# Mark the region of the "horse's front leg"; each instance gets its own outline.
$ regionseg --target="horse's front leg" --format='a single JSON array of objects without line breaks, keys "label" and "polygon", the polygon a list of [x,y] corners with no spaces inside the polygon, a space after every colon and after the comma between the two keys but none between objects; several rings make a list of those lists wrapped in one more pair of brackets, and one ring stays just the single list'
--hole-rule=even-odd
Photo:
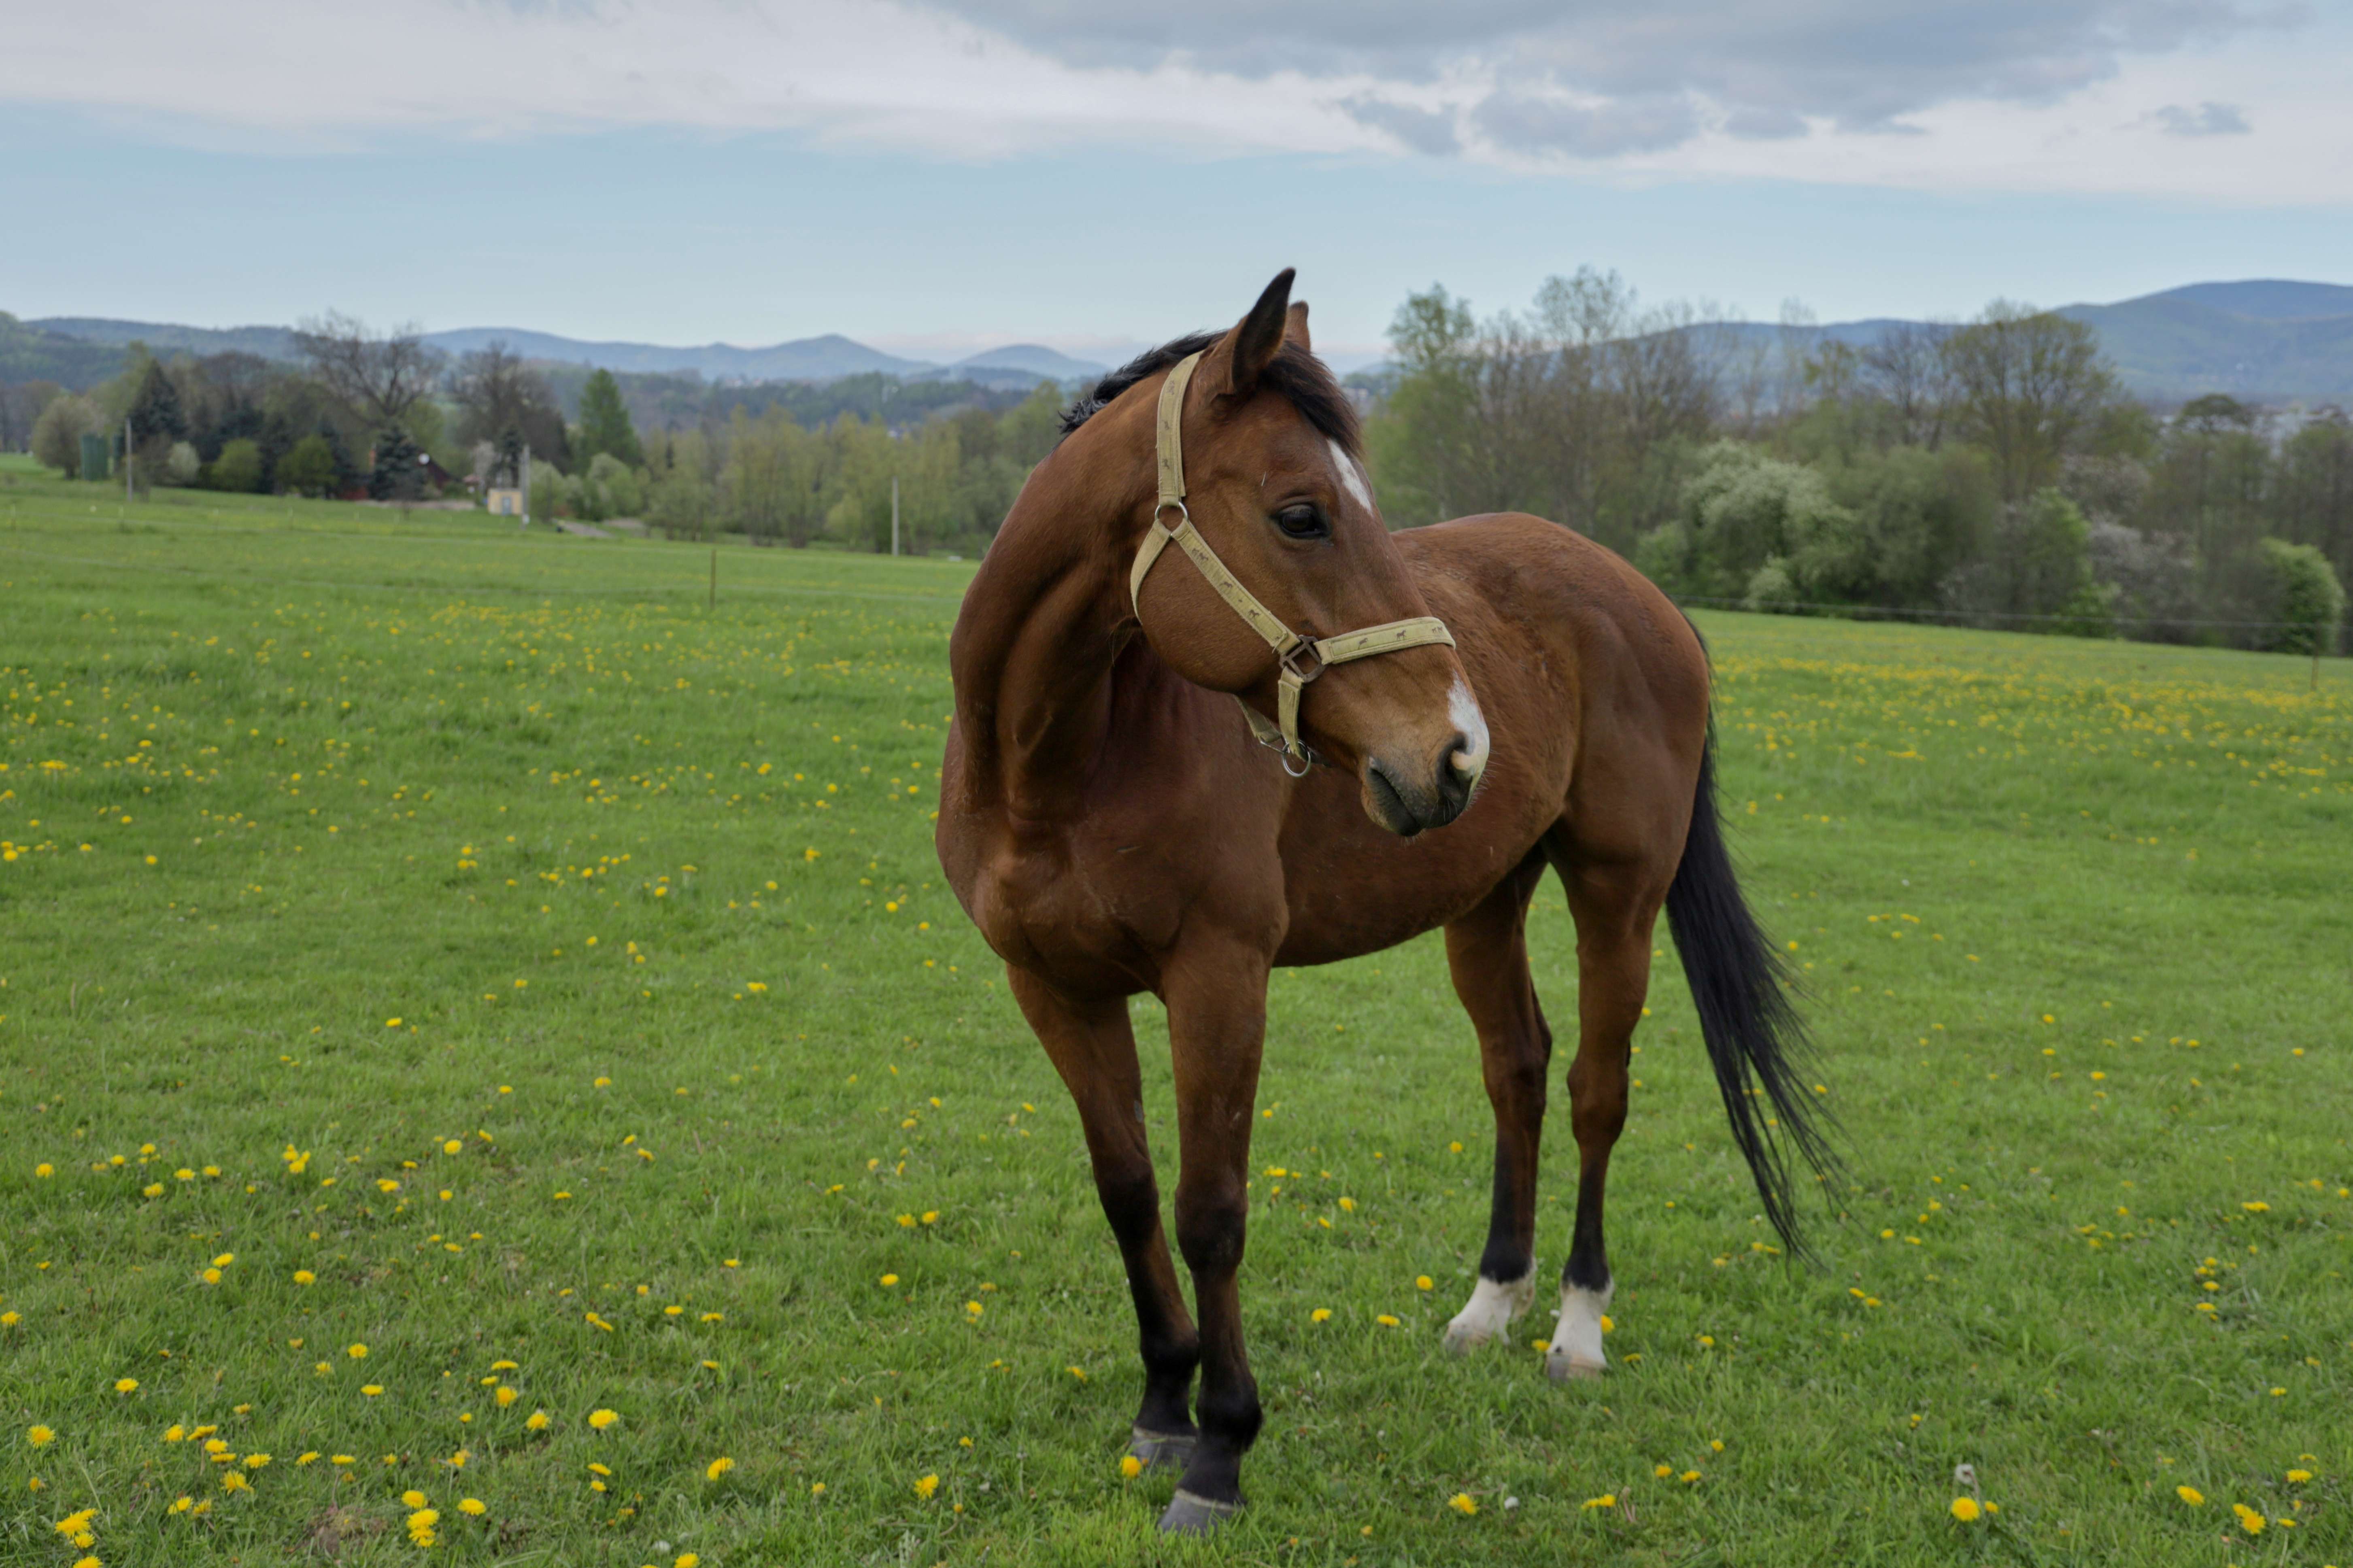
[{"label": "horse's front leg", "polygon": [[1165,1233],[1143,1112],[1137,1056],[1124,996],[1070,997],[1020,968],[1008,965],[1009,986],[1074,1100],[1082,1125],[1100,1199],[1120,1247],[1137,1317],[1145,1389],[1131,1434],[1130,1452],[1149,1467],[1183,1465],[1192,1455],[1198,1434],[1188,1410],[1191,1381],[1201,1352],[1199,1341],[1176,1281]]},{"label": "horse's front leg", "polygon": [[1268,955],[1239,942],[1199,942],[1179,952],[1163,968],[1163,996],[1168,1007],[1175,1093],[1179,1121],[1181,1167],[1175,1205],[1178,1245],[1192,1275],[1202,1357],[1198,1416],[1201,1437],[1159,1526],[1166,1532],[1199,1533],[1214,1528],[1240,1507],[1240,1468],[1261,1426],[1261,1410],[1244,1343],[1237,1279],[1245,1247],[1248,1166],[1265,1019]]}]

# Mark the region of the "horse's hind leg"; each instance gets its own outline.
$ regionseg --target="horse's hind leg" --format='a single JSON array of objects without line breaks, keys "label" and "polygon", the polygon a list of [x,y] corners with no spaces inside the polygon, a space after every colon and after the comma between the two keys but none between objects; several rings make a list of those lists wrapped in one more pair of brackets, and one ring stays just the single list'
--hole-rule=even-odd
[{"label": "horse's hind leg", "polygon": [[1552,1039],[1527,970],[1525,915],[1546,863],[1535,854],[1497,885],[1479,906],[1446,927],[1447,953],[1454,987],[1478,1034],[1485,1087],[1495,1116],[1496,1134],[1490,1229],[1472,1298],[1447,1327],[1443,1343],[1457,1354],[1502,1337],[1533,1300],[1535,1206]]},{"label": "horse's hind leg", "polygon": [[1601,1320],[1614,1292],[1603,1233],[1604,1197],[1609,1157],[1627,1117],[1630,1043],[1646,997],[1654,924],[1672,871],[1630,862],[1581,865],[1565,858],[1559,864],[1577,928],[1579,973],[1579,1046],[1567,1073],[1573,1131],[1580,1154],[1580,1177],[1572,1246],[1563,1274],[1560,1316],[1548,1348],[1547,1373],[1556,1378],[1597,1374],[1606,1369]]},{"label": "horse's hind leg", "polygon": [[1011,990],[1077,1103],[1100,1198],[1122,1252],[1136,1312],[1145,1379],[1143,1401],[1132,1428],[1131,1453],[1151,1467],[1181,1466],[1189,1459],[1198,1436],[1189,1413],[1190,1386],[1199,1358],[1199,1340],[1178,1287],[1163,1226],[1143,1112],[1136,1051],[1124,998],[1113,996],[1077,1000],[1065,996],[1019,968],[1008,966]]}]

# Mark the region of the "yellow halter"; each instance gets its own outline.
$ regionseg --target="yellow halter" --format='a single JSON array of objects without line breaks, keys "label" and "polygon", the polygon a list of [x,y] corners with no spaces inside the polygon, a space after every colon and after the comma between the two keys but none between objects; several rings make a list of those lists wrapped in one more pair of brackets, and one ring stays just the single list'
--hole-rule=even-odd
[{"label": "yellow halter", "polygon": [[[1158,401],[1156,442],[1158,497],[1152,521],[1130,572],[1131,603],[1138,611],[1141,587],[1167,544],[1174,543],[1192,560],[1208,584],[1272,649],[1278,665],[1278,723],[1272,723],[1236,697],[1258,741],[1282,753],[1285,772],[1301,777],[1315,759],[1298,737],[1298,711],[1302,689],[1331,665],[1430,644],[1454,645],[1445,624],[1433,616],[1401,619],[1326,638],[1308,639],[1293,631],[1258,600],[1226,566],[1191,523],[1186,505],[1180,427],[1186,389],[1203,354],[1198,352],[1177,363],[1165,382]],[[1181,518],[1173,531],[1160,520],[1172,508]]]}]

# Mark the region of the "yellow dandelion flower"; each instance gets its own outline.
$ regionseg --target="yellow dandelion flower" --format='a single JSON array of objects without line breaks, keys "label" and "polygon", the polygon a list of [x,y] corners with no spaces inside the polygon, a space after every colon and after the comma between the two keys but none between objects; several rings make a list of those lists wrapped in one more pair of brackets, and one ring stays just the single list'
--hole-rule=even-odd
[{"label": "yellow dandelion flower", "polygon": [[608,1408],[599,1408],[592,1412],[588,1417],[588,1424],[595,1429],[601,1431],[615,1425],[619,1419],[617,1413]]},{"label": "yellow dandelion flower", "polygon": [[1605,1494],[1586,1500],[1581,1506],[1586,1511],[1616,1507],[1618,1500],[1614,1494]]},{"label": "yellow dandelion flower", "polygon": [[1434,1281],[1431,1277],[1425,1274],[1417,1277],[1415,1282],[1417,1289],[1423,1291],[1429,1291],[1434,1289]]},{"label": "yellow dandelion flower", "polygon": [[495,1391],[493,1397],[500,1407],[504,1408],[514,1403],[519,1396],[518,1391],[509,1385],[501,1385]]},{"label": "yellow dandelion flower", "polygon": [[1476,1515],[1479,1506],[1477,1502],[1469,1493],[1458,1492],[1449,1501],[1449,1506],[1467,1517]]},{"label": "yellow dandelion flower", "polygon": [[119,1394],[128,1394],[137,1390],[140,1385],[138,1379],[128,1377],[124,1377],[117,1380],[113,1385],[114,1391]]},{"label": "yellow dandelion flower", "polygon": [[242,1472],[231,1470],[222,1474],[222,1483],[224,1490],[232,1493],[250,1490],[250,1485]]},{"label": "yellow dandelion flower", "polygon": [[36,1425],[29,1427],[26,1434],[28,1442],[32,1447],[38,1447],[46,1446],[54,1440],[55,1434],[51,1428],[44,1425]]},{"label": "yellow dandelion flower", "polygon": [[2206,1500],[2203,1495],[2194,1488],[2185,1484],[2177,1487],[2177,1495],[2182,1502],[2189,1506],[2198,1507],[2203,1506]]},{"label": "yellow dandelion flower", "polygon": [[732,1458],[723,1456],[713,1459],[706,1468],[706,1479],[716,1482],[723,1476],[736,1467]]},{"label": "yellow dandelion flower", "polygon": [[487,1506],[479,1499],[470,1497],[460,1500],[457,1505],[459,1511],[471,1517],[480,1517],[486,1513]]},{"label": "yellow dandelion flower", "polygon": [[1119,1472],[1124,1479],[1133,1479],[1143,1473],[1144,1466],[1142,1459],[1132,1453],[1122,1457],[1119,1465]]},{"label": "yellow dandelion flower", "polygon": [[369,1353],[368,1347],[364,1343],[354,1342],[348,1347],[347,1353],[351,1358],[356,1360],[364,1359]]},{"label": "yellow dandelion flower", "polygon": [[913,1489],[920,1500],[927,1500],[931,1499],[939,1486],[939,1477],[934,1473],[926,1475],[917,1479],[913,1484]]},{"label": "yellow dandelion flower", "polygon": [[1311,1311],[1311,1322],[1320,1324],[1328,1321],[1333,1315],[1331,1308],[1317,1308]]},{"label": "yellow dandelion flower", "polygon": [[2287,1471],[2285,1475],[2286,1481],[2291,1484],[2303,1484],[2312,1480],[2312,1471],[2301,1468],[2295,1468]]},{"label": "yellow dandelion flower", "polygon": [[2232,1507],[2241,1527],[2251,1535],[2259,1535],[2266,1526],[2267,1521],[2262,1513],[2242,1503],[2233,1503]]},{"label": "yellow dandelion flower", "polygon": [[1375,1321],[1383,1327],[1398,1327],[1401,1321],[1394,1315],[1384,1313],[1377,1315]]},{"label": "yellow dandelion flower", "polygon": [[526,1420],[525,1424],[527,1430],[539,1431],[547,1429],[551,1424],[550,1418],[543,1410],[534,1411]]},{"label": "yellow dandelion flower", "polygon": [[1952,1500],[1949,1510],[1956,1521],[1964,1523],[1973,1522],[1980,1518],[1982,1510],[1978,1501],[1971,1497],[1959,1497]]}]

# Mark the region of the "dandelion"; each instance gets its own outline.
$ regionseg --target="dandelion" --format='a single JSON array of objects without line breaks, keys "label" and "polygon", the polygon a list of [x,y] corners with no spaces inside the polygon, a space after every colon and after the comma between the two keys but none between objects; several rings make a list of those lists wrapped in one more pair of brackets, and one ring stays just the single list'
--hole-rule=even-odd
[{"label": "dandelion", "polygon": [[2301,1485],[2312,1480],[2312,1471],[2301,1468],[2295,1468],[2286,1471],[2285,1480],[2290,1484]]},{"label": "dandelion", "polygon": [[315,1282],[316,1276],[312,1271],[306,1269],[297,1269],[292,1276],[294,1282],[299,1286],[306,1287]]},{"label": "dandelion", "polygon": [[2267,1521],[2262,1513],[2242,1503],[2232,1503],[2232,1510],[2242,1528],[2250,1535],[2259,1535],[2266,1526]]},{"label": "dandelion", "polygon": [[1144,1468],[1143,1460],[1134,1454],[1122,1456],[1119,1465],[1119,1471],[1123,1478],[1132,1480],[1143,1473]]},{"label": "dandelion", "polygon": [[2202,1493],[2186,1484],[2177,1486],[2177,1495],[2182,1502],[2192,1507],[2202,1507],[2206,1500]]},{"label": "dandelion", "polygon": [[138,1379],[128,1377],[124,1377],[117,1380],[113,1385],[114,1391],[119,1394],[126,1395],[136,1391],[140,1385]]},{"label": "dandelion", "polygon": [[357,1360],[364,1359],[369,1353],[368,1347],[364,1343],[354,1342],[348,1347],[347,1353],[351,1359]]},{"label": "dandelion", "polygon": [[723,1456],[713,1459],[706,1468],[706,1480],[716,1481],[734,1468],[735,1464],[732,1458]]},{"label": "dandelion", "polygon": [[1384,1313],[1377,1316],[1375,1321],[1379,1325],[1392,1328],[1399,1326],[1401,1321],[1394,1315]]},{"label": "dandelion", "polygon": [[223,1473],[222,1479],[223,1489],[227,1492],[234,1493],[251,1490],[250,1485],[243,1473],[234,1470]]},{"label": "dandelion", "polygon": [[1458,1492],[1449,1501],[1449,1506],[1466,1517],[1473,1516],[1477,1513],[1479,1506],[1475,1499],[1466,1492]]},{"label": "dandelion", "polygon": [[1950,1512],[1955,1520],[1965,1524],[1976,1521],[1980,1518],[1982,1510],[1978,1501],[1971,1497],[1957,1497],[1950,1503]]},{"label": "dandelion", "polygon": [[45,1447],[54,1440],[55,1434],[51,1428],[44,1425],[37,1425],[30,1426],[26,1434],[28,1443],[35,1447]]},{"label": "dandelion", "polygon": [[1434,1289],[1434,1281],[1431,1277],[1425,1274],[1417,1277],[1415,1282],[1417,1289],[1426,1292]]},{"label": "dandelion", "polygon": [[1618,1500],[1614,1494],[1605,1494],[1586,1500],[1581,1506],[1586,1511],[1616,1507]]},{"label": "dandelion", "polygon": [[419,1490],[410,1489],[402,1493],[400,1500],[405,1506],[412,1510],[426,1508],[428,1500],[426,1495]]},{"label": "dandelion", "polygon": [[919,1500],[929,1500],[936,1491],[939,1484],[939,1477],[934,1473],[919,1478],[913,1484],[913,1489]]},{"label": "dandelion", "polygon": [[363,1385],[360,1391],[364,1395],[370,1398],[380,1396],[384,1391],[382,1385],[370,1384]]},{"label": "dandelion", "polygon": [[535,1410],[525,1421],[526,1429],[536,1432],[546,1430],[551,1424],[550,1418],[543,1410]]},{"label": "dandelion", "polygon": [[486,1513],[488,1508],[480,1500],[470,1497],[460,1500],[457,1505],[459,1511],[470,1517],[480,1517]]},{"label": "dandelion", "polygon": [[599,1408],[592,1412],[588,1417],[588,1423],[595,1430],[603,1431],[614,1426],[619,1419],[617,1413],[608,1408]]},{"label": "dandelion", "polygon": [[900,1277],[894,1273],[885,1273],[881,1277],[880,1283],[884,1288],[892,1288],[898,1284]]},{"label": "dandelion", "polygon": [[1333,1315],[1331,1308],[1317,1308],[1311,1311],[1311,1322],[1320,1324],[1328,1321]]}]

